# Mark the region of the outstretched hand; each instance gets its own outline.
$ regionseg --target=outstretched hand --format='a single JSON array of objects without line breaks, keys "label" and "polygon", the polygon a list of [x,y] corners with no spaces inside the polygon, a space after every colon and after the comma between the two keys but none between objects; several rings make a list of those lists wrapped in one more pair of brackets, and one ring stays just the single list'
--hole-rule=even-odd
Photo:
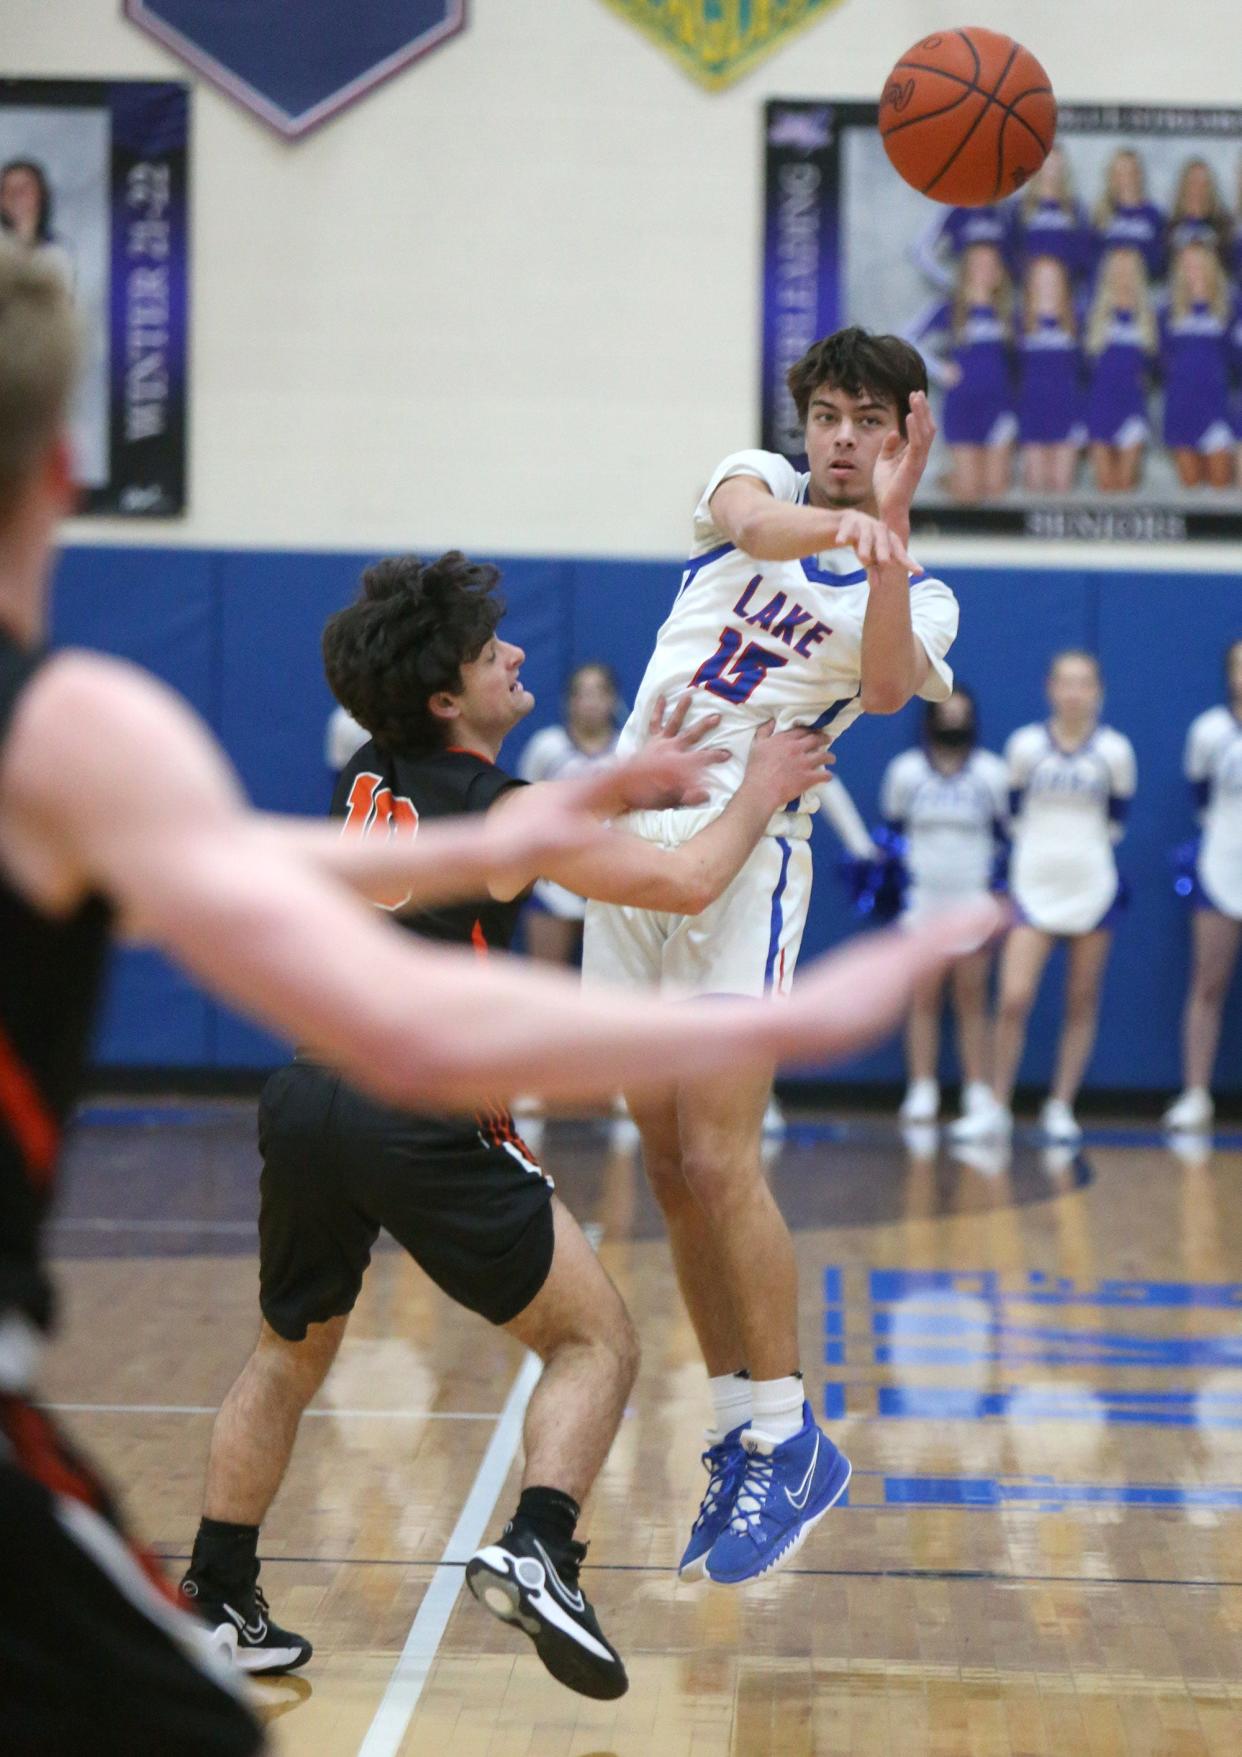
[{"label": "outstretched hand", "polygon": [[841,950],[819,959],[804,975],[800,974],[791,999],[780,1004],[795,1013],[793,1045],[782,1052],[787,1061],[851,1056],[886,1038],[897,1026],[909,1007],[915,983],[974,951],[1004,929],[1011,919],[1008,909],[994,899],[986,898],[944,909],[921,924],[857,937]]},{"label": "outstretched hand", "polygon": [[874,484],[881,519],[903,539],[908,538],[910,511],[916,490],[926,468],[937,429],[926,394],[920,391],[911,394],[905,437],[895,432],[888,436],[875,465]]}]

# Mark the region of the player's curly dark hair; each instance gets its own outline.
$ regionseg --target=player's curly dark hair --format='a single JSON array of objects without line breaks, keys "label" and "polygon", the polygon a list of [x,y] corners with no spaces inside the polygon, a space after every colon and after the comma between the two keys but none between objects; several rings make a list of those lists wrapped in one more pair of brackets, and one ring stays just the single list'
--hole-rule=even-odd
[{"label": "player's curly dark hair", "polygon": [[459,551],[452,551],[427,564],[412,556],[383,559],[363,572],[360,599],[331,618],[325,627],[322,646],[327,680],[338,701],[381,746],[396,753],[417,754],[440,747],[446,724],[430,709],[431,698],[441,691],[457,692],[462,688],[461,667],[477,657],[493,634],[505,608],[495,589],[501,575],[494,566],[473,563]]},{"label": "player's curly dark hair", "polygon": [[895,335],[875,335],[857,326],[850,326],[816,341],[788,371],[786,381],[803,426],[807,421],[812,395],[825,384],[856,398],[867,392],[878,400],[895,404],[900,430],[904,437],[911,394],[928,389],[926,366],[916,348]]}]

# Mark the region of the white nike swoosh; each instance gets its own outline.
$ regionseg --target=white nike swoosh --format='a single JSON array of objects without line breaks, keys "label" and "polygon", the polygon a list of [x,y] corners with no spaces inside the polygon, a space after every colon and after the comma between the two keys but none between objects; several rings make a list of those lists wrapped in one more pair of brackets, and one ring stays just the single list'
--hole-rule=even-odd
[{"label": "white nike swoosh", "polygon": [[532,1533],[532,1539],[545,1567],[545,1573],[549,1583],[558,1596],[569,1608],[579,1614],[583,1613],[585,1609],[584,1598],[580,1591],[572,1592],[562,1582],[544,1547]]},{"label": "white nike swoosh", "polygon": [[261,1641],[267,1636],[267,1624],[260,1618],[254,1627],[247,1625],[242,1614],[226,1603],[223,1607],[228,1616],[249,1641]]},{"label": "white nike swoosh", "polygon": [[818,1457],[819,1437],[817,1432],[812,1458],[807,1471],[796,1495],[787,1489],[785,1493],[790,1504],[795,1510],[802,1510],[806,1505]]}]

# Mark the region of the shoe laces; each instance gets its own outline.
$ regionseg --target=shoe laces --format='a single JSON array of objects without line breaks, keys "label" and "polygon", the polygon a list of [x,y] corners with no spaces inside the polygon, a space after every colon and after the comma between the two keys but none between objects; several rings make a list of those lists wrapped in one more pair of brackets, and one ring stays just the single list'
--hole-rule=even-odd
[{"label": "shoe laces", "polygon": [[740,1535],[746,1535],[759,1524],[772,1484],[774,1465],[772,1455],[755,1452],[749,1455],[744,1476],[736,1498],[730,1528]]},{"label": "shoe laces", "polygon": [[745,1455],[736,1444],[730,1445],[721,1440],[709,1447],[701,1456],[701,1461],[709,1476],[709,1482],[692,1529],[697,1532],[718,1510],[721,1501],[733,1492],[743,1473]]}]

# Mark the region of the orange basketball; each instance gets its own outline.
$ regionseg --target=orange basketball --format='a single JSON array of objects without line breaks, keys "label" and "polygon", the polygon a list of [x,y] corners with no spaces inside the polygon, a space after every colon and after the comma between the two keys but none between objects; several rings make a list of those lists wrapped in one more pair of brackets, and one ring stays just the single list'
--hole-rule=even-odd
[{"label": "orange basketball", "polygon": [[1006,35],[973,26],[931,34],[918,41],[897,63],[886,82],[879,109],[879,126],[888,157],[902,178],[922,193],[949,205],[974,206],[995,202],[1015,192],[1039,169],[1052,145],[1056,126],[1056,102],[1045,69],[1029,51]]}]

